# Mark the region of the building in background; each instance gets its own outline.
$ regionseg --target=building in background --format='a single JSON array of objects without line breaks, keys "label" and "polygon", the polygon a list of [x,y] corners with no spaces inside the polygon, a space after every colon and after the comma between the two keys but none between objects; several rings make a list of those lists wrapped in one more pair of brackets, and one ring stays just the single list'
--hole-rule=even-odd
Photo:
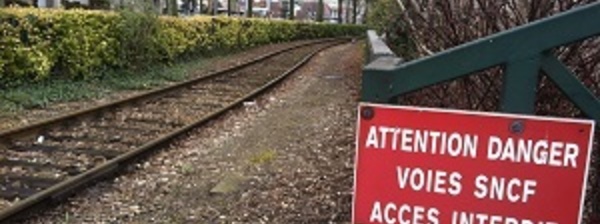
[{"label": "building in background", "polygon": [[[113,9],[121,5],[139,5],[141,8],[144,4],[148,4],[148,0],[9,0],[6,2],[26,6],[30,6],[44,8],[56,8],[60,7],[69,8],[75,7],[97,9]],[[278,19],[285,19],[289,17],[289,0],[253,0],[253,16],[256,17]],[[318,6],[318,0],[294,0],[294,10],[295,20],[308,21],[316,21]],[[208,13],[227,14],[228,0],[202,0],[202,7],[203,13]],[[323,22],[338,23],[338,0],[323,0]],[[199,0],[191,0],[197,2],[193,6],[190,0],[177,0],[178,11],[180,15],[194,15],[200,13]],[[229,0],[231,4],[231,14],[234,16],[247,16],[247,0]],[[353,15],[352,0],[344,0],[342,6],[342,21],[346,23],[351,23],[353,19]],[[157,13],[166,14],[167,4],[167,0],[150,0],[155,6]],[[363,17],[366,7],[366,1],[358,1],[357,8],[357,22],[364,21]]]}]

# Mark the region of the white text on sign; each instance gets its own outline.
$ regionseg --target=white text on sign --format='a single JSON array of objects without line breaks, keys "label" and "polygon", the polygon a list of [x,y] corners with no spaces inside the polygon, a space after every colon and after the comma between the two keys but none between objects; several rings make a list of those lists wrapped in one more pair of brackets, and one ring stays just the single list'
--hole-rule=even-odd
[{"label": "white text on sign", "polygon": [[[465,134],[454,132],[447,132],[431,130],[422,130],[399,127],[377,126],[370,126],[368,136],[364,144],[366,149],[384,149],[409,153],[424,153],[444,156],[474,158],[478,157],[478,149],[479,136],[474,134]],[[544,139],[536,140],[528,139],[502,138],[495,136],[489,136],[486,154],[486,158],[491,161],[503,161],[517,163],[528,163],[545,166],[577,168],[577,160],[580,150],[578,145],[574,143],[557,141],[551,141]]]}]

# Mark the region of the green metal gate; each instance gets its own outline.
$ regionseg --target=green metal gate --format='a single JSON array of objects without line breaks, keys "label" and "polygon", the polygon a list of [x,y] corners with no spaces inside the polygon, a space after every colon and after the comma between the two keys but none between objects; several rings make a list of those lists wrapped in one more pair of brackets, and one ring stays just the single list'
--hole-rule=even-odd
[{"label": "green metal gate", "polygon": [[587,6],[509,30],[459,46],[432,56],[421,59],[399,64],[392,64],[393,60],[387,56],[378,58],[364,68],[362,100],[372,102],[391,102],[395,97],[435,84],[459,78],[468,74],[498,65],[505,64],[504,83],[501,108],[503,112],[533,114],[538,70],[544,71],[561,89],[586,115],[600,123],[600,101],[584,86],[577,79],[567,67],[551,53],[554,48],[591,37],[600,35],[600,3]]}]

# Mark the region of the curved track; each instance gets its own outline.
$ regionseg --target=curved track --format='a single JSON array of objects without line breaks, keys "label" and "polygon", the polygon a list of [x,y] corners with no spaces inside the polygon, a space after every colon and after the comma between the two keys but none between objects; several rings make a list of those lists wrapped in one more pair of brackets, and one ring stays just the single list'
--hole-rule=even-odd
[{"label": "curved track", "polygon": [[328,39],[309,43],[270,53],[249,62],[182,83],[129,98],[0,133],[0,222],[6,222],[20,215],[34,207],[59,200],[85,185],[111,174],[140,156],[163,145],[183,133],[218,116],[273,86],[304,64],[319,51],[342,42],[342,40]]}]

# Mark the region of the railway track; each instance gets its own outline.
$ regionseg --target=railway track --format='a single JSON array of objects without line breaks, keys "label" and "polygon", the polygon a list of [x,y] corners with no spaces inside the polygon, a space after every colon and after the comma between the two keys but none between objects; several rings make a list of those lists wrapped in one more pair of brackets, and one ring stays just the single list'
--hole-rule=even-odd
[{"label": "railway track", "polygon": [[164,145],[174,138],[218,116],[273,86],[305,63],[320,50],[343,42],[343,40],[328,39],[308,43],[267,54],[249,62],[215,72],[199,78],[129,98],[7,131],[0,132],[0,222],[4,223],[19,217],[32,208],[63,199],[78,189],[101,178],[106,177],[130,163],[140,156]]}]

